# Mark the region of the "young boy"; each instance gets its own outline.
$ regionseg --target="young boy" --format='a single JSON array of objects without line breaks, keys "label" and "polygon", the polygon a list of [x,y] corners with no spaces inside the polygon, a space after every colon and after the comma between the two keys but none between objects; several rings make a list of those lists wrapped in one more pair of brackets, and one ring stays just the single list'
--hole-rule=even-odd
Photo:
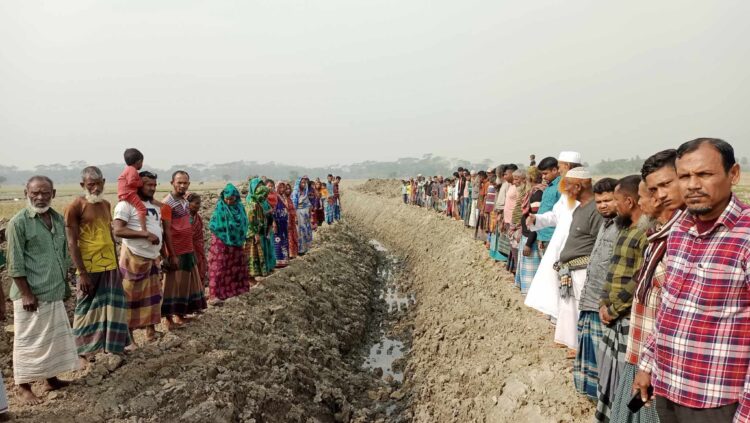
[{"label": "young boy", "polygon": [[134,148],[127,148],[124,153],[124,159],[126,164],[126,168],[118,178],[118,199],[129,203],[137,210],[139,217],[142,231],[147,232],[146,223],[146,208],[138,195],[138,189],[143,185],[139,173],[143,165],[144,156],[140,151]]}]

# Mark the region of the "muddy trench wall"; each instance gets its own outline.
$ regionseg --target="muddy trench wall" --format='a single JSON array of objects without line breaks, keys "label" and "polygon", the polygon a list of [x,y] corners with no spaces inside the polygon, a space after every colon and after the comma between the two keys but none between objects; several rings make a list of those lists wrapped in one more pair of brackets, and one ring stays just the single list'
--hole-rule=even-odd
[{"label": "muddy trench wall", "polygon": [[362,368],[361,346],[367,334],[373,298],[373,286],[378,260],[375,250],[345,224],[317,231],[313,250],[287,268],[276,272],[247,294],[229,299],[220,307],[213,307],[186,327],[163,335],[157,342],[144,345],[126,358],[124,363],[99,360],[87,371],[62,377],[74,380],[73,385],[50,396],[42,406],[22,407],[11,398],[11,409],[16,421],[93,422],[164,422],[179,421],[202,422],[329,422],[367,421],[362,409],[368,390],[376,389],[370,372]]},{"label": "muddy trench wall", "polygon": [[512,275],[490,260],[483,245],[475,240],[462,224],[427,210],[406,205],[396,196],[398,185],[391,188],[370,189],[370,194],[350,188],[342,198],[344,215],[348,223],[385,244],[405,259],[411,282],[408,289],[417,295],[417,306],[412,310],[413,340],[406,370],[404,388],[409,392],[414,422],[476,421],[481,422],[577,422],[589,421],[593,415],[592,403],[575,393],[572,380],[572,361],[565,359],[564,350],[552,345],[553,329],[549,322],[523,305],[523,297],[512,286]]}]

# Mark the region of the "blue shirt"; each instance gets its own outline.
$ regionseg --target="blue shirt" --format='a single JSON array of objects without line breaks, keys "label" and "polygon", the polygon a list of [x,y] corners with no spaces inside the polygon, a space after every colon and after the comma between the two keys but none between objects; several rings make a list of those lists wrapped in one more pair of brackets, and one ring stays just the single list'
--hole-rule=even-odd
[{"label": "blue shirt", "polygon": [[[543,192],[541,203],[537,214],[542,214],[546,212],[551,211],[560,198],[561,195],[558,189],[558,186],[562,176],[557,176]],[[537,240],[547,242],[551,240],[555,227],[548,227],[537,231]]]}]

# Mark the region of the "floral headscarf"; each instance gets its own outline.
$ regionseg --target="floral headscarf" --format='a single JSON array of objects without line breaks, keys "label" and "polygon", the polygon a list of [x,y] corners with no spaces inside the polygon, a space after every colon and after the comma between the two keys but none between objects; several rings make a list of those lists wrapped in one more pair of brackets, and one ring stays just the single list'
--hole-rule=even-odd
[{"label": "floral headscarf", "polygon": [[[236,187],[230,183],[224,188],[220,194],[220,198],[210,220],[209,227],[210,231],[226,245],[231,246],[240,247],[244,245],[248,223],[246,212],[242,203],[240,193]],[[230,206],[226,203],[225,198],[236,197],[236,203]]]}]

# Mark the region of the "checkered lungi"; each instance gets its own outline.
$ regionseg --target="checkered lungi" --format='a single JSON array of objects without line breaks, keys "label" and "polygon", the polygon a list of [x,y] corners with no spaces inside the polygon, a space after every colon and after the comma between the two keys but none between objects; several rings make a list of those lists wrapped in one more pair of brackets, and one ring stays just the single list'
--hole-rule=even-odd
[{"label": "checkered lungi", "polygon": [[597,400],[598,368],[597,359],[597,348],[603,335],[603,326],[600,320],[598,311],[581,311],[579,316],[578,325],[578,335],[579,343],[573,369],[574,384],[577,391],[588,396],[595,401]]},{"label": "checkered lungi", "polygon": [[599,344],[597,354],[597,360],[599,372],[599,381],[597,389],[597,395],[598,399],[595,416],[595,421],[609,422],[611,414],[612,404],[616,394],[620,376],[625,363],[626,355],[627,342],[629,331],[629,317],[621,317],[609,326],[604,327],[603,336]]}]

